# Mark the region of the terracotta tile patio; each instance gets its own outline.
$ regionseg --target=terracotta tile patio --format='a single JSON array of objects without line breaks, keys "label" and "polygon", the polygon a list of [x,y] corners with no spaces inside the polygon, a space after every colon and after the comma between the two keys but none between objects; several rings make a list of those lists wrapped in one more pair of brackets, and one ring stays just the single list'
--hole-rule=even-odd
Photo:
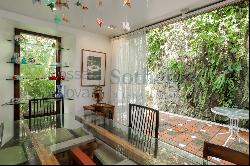
[{"label": "terracotta tile patio", "polygon": [[[179,147],[189,152],[197,155],[202,157],[203,146],[204,140],[215,144],[222,145],[224,144],[229,135],[229,130],[227,126],[218,124],[211,122],[202,121],[197,119],[190,118],[174,114],[162,112],[160,114],[160,119],[159,138],[162,140]],[[238,142],[238,139],[234,139],[229,141],[227,145],[229,148],[249,154],[249,147],[247,144]],[[249,142],[249,133],[247,130],[243,131],[240,130],[239,135]],[[214,162],[218,164],[232,164],[222,160],[210,159]]]}]

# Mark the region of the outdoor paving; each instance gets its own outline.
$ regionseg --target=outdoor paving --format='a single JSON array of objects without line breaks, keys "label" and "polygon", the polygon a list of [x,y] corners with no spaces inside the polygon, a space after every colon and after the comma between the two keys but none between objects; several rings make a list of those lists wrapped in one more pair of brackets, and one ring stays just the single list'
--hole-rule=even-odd
[{"label": "outdoor paving", "polygon": [[[230,134],[229,133],[229,128],[215,123],[202,121],[195,119],[181,116],[169,113],[161,112],[160,115],[160,120],[159,137],[161,140],[183,149],[189,152],[202,157],[203,153],[203,148],[204,140],[208,142],[220,145],[223,145]],[[249,146],[245,143],[239,143],[237,139],[232,139],[228,142],[227,146],[232,149],[248,154],[249,154]],[[249,131],[239,131],[239,135],[249,142]],[[225,165],[232,164],[222,160],[210,159],[217,164],[227,164]]]}]

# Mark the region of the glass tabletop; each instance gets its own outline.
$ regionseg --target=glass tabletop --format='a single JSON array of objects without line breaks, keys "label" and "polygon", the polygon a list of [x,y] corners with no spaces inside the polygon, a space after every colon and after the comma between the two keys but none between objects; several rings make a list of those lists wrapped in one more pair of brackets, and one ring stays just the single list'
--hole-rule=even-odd
[{"label": "glass tabletop", "polygon": [[41,164],[41,162],[35,149],[33,145],[31,137],[27,134],[25,129],[24,128],[22,121],[10,122],[11,121],[6,121],[2,123],[3,127],[2,140],[0,137],[0,165],[16,165],[23,164],[28,165]]},{"label": "glass tabletop", "polygon": [[33,118],[30,120],[24,120],[24,122],[28,127],[29,125],[29,129],[34,137],[36,137],[38,141],[46,147],[51,154],[54,153],[58,153],[69,150],[71,147],[79,145],[84,143],[93,141],[95,139],[94,138],[90,132],[84,129],[82,124],[79,121],[76,116],[68,114],[64,114],[62,115],[46,116],[37,118]]},{"label": "glass tabletop", "polygon": [[211,109],[212,112],[219,115],[226,116],[233,119],[235,118],[238,119],[249,119],[249,110],[240,109],[236,108],[235,108],[219,107],[215,107]]},{"label": "glass tabletop", "polygon": [[125,156],[130,160],[142,165],[160,165],[164,164],[179,165],[194,165],[207,163],[210,164],[214,164],[198,156],[192,154],[179,148],[157,139],[138,131],[132,129],[119,123],[109,119],[99,116],[92,112],[85,110],[85,114],[82,118],[82,122],[85,128],[91,132],[95,137],[101,140]]},{"label": "glass tabletop", "polygon": [[[62,115],[56,115],[40,117],[12,122],[4,122],[3,138],[2,145],[0,149],[0,165],[5,164],[11,164],[15,165],[20,164],[30,165],[37,164],[54,164],[58,163],[57,159],[55,158],[54,154],[66,151],[70,149],[71,147],[94,141],[95,139],[89,132],[82,127],[83,126],[79,121],[76,116],[68,114]],[[44,161],[49,160],[51,161]]]}]

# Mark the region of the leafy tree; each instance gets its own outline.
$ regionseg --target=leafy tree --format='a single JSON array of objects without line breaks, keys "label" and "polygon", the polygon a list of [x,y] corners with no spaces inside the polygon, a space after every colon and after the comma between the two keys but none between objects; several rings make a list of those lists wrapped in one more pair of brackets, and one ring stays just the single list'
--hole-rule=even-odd
[{"label": "leafy tree", "polygon": [[[218,9],[211,12],[199,15],[182,21],[167,25],[162,28],[157,28],[150,31],[147,36],[148,46],[148,67],[149,73],[157,74],[163,76],[167,73],[171,73],[178,90],[178,94],[181,99],[181,105],[179,102],[179,108],[175,108],[175,112],[179,113],[185,109],[184,114],[190,113],[194,116],[205,117],[211,120],[212,118],[210,111],[212,107],[219,106],[231,107],[248,108],[249,102],[249,56],[248,49],[246,49],[246,43],[248,38],[249,11],[248,0],[240,4],[232,5]],[[163,105],[160,110],[164,111],[169,111],[169,101],[165,100]],[[164,92],[167,86],[160,85]],[[154,86],[158,86],[156,83]]]},{"label": "leafy tree", "polygon": [[[24,78],[20,83],[20,93],[21,99],[39,98],[44,97],[51,97],[51,93],[55,91],[55,81],[43,80],[41,79],[48,79],[48,76],[53,72],[55,72],[55,66],[49,66],[56,64],[56,51],[55,46],[56,44],[56,40],[42,37],[25,34],[21,34],[22,38],[20,45],[20,55],[21,59],[25,58],[28,64],[22,64],[20,69],[21,77]],[[36,62],[31,63],[33,58]],[[35,80],[39,78],[41,80]]]}]

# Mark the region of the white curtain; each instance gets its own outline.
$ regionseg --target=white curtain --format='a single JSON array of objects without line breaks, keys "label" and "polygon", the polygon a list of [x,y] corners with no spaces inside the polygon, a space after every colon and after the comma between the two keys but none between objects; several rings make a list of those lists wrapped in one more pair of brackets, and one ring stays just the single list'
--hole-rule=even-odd
[{"label": "white curtain", "polygon": [[128,124],[128,117],[129,103],[139,104],[140,105],[144,105],[145,96],[146,74],[147,69],[146,56],[147,53],[146,48],[146,33],[143,31],[131,36],[118,39],[113,39],[112,44],[112,49],[113,55],[112,53],[111,72],[111,104],[115,105],[115,109],[114,120],[126,125]]}]

